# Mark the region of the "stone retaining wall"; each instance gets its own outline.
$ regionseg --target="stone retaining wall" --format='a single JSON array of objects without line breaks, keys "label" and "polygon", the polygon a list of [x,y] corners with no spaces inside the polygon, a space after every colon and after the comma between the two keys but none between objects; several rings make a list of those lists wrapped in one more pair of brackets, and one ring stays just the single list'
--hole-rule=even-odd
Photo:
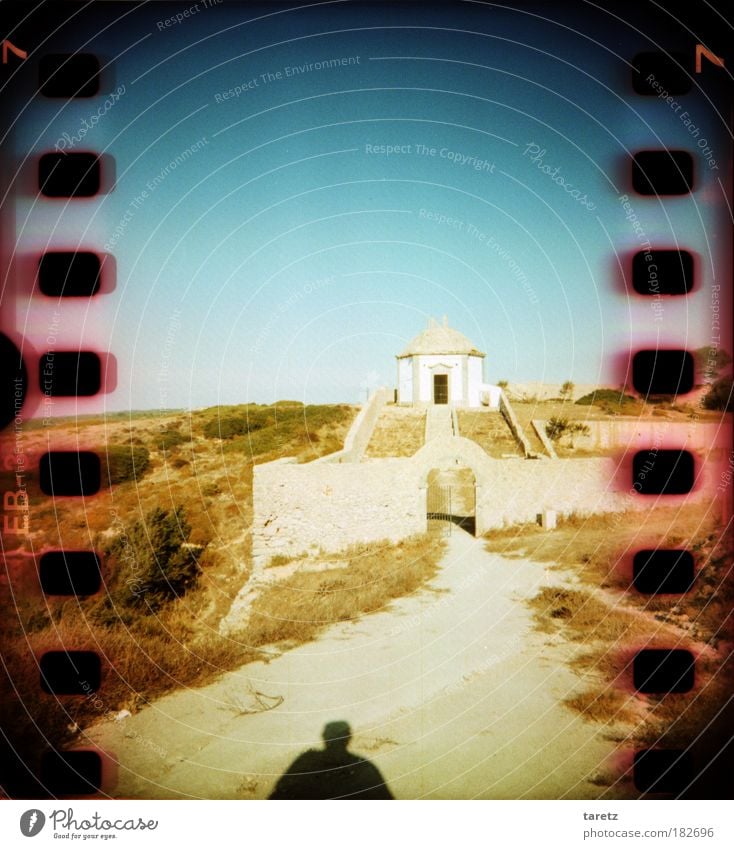
[{"label": "stone retaining wall", "polygon": [[282,460],[253,467],[253,564],[256,571],[276,554],[293,555],[309,550],[339,551],[352,544],[387,539],[394,541],[426,530],[426,489],[430,470],[470,467],[476,482],[476,534],[507,524],[534,521],[543,510],[555,510],[560,514],[610,512],[632,509],[649,509],[651,503],[677,503],[696,500],[710,490],[710,481],[700,481],[696,491],[690,495],[651,500],[637,495],[632,488],[629,469],[621,469],[616,460],[607,458],[536,460],[490,458],[477,444],[461,437],[435,441],[408,458],[369,459],[361,463],[321,463],[299,464]]},{"label": "stone retaining wall", "polygon": [[617,421],[603,420],[582,420],[589,429],[589,435],[574,434],[574,446],[585,450],[620,448],[643,450],[653,445],[683,448],[690,450],[709,450],[713,447],[728,448],[731,443],[731,427],[730,422],[667,421],[662,418],[647,418],[638,420],[622,419]]},{"label": "stone retaining wall", "polygon": [[416,487],[411,458],[370,459],[361,463],[312,464],[274,463],[256,465],[253,470],[253,564],[256,570],[277,554],[291,555],[310,550],[339,551],[354,543],[389,539],[395,541],[426,530],[425,494]]}]

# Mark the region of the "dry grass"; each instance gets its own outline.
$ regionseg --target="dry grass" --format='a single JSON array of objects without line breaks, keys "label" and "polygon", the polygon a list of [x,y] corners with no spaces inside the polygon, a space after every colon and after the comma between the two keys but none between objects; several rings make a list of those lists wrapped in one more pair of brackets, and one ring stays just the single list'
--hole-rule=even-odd
[{"label": "dry grass", "polygon": [[[670,509],[614,516],[572,517],[551,534],[535,526],[509,528],[490,535],[489,548],[503,553],[522,551],[524,556],[574,571],[579,583],[543,588],[531,602],[538,630],[561,635],[578,650],[570,660],[570,668],[580,677],[580,690],[563,703],[589,721],[606,725],[612,738],[628,746],[657,745],[686,748],[692,745],[702,762],[709,762],[731,733],[734,709],[734,670],[731,658],[733,592],[731,579],[732,539],[705,504],[686,508],[684,515]],[[650,596],[637,593],[630,585],[629,571],[621,568],[639,547],[649,547],[653,538],[663,547],[681,547],[694,551],[699,571],[693,591],[681,596]],[[696,683],[693,693],[650,696],[631,691],[630,657],[642,647],[668,648],[672,646],[689,648],[697,654]]]},{"label": "dry grass", "polygon": [[587,590],[562,588],[546,586],[531,600],[531,604],[536,613],[536,622],[538,627],[546,631],[557,631],[560,627],[572,640],[589,646],[598,640],[608,646],[618,643],[621,639],[631,639],[646,633],[648,627],[632,612],[620,607],[614,609]]},{"label": "dry grass", "polygon": [[295,560],[300,559],[300,557],[306,556],[305,551],[303,554],[294,556],[281,554],[277,554],[270,558],[265,565],[265,568],[274,568],[289,564]]},{"label": "dry grass", "polygon": [[[42,750],[70,744],[76,740],[79,728],[112,716],[122,709],[137,710],[156,697],[181,687],[193,687],[204,683],[224,670],[235,667],[255,657],[257,653],[224,639],[197,619],[188,599],[183,599],[155,616],[141,617],[128,627],[120,623],[110,626],[99,625],[89,617],[89,612],[73,601],[51,607],[51,623],[31,633],[25,623],[17,623],[13,637],[6,631],[3,659],[7,677],[5,683],[13,698],[4,698],[0,707],[0,723],[25,762],[35,765]],[[37,660],[44,652],[64,648],[93,651],[102,658],[103,678],[99,691],[76,696],[57,697],[40,692]]]},{"label": "dry grass", "polygon": [[459,410],[458,413],[459,432],[461,436],[472,440],[481,446],[489,456],[499,459],[506,455],[515,456],[523,456],[503,416],[497,412],[481,411]]},{"label": "dry grass", "polygon": [[[489,532],[487,536],[487,549],[506,555],[520,554],[531,559],[571,570],[590,588],[602,588],[617,596],[623,596],[626,608],[654,616],[657,621],[685,628],[690,637],[716,647],[722,638],[720,627],[734,604],[734,587],[731,580],[729,555],[732,545],[720,522],[720,504],[713,502],[677,508],[657,508],[648,512],[634,511],[585,517],[576,514],[560,518],[558,528],[550,533],[534,524],[513,526]],[[687,549],[693,552],[697,562],[698,575],[694,592],[679,597],[642,595],[632,587],[631,565],[635,551],[656,546]]]},{"label": "dry grass", "polygon": [[334,623],[353,620],[363,615],[383,608],[393,599],[409,595],[422,586],[436,574],[445,543],[438,537],[423,535],[394,544],[382,543],[354,547],[339,555],[340,561],[346,561],[349,567],[316,572],[297,572],[284,580],[268,587],[254,602],[247,628],[242,636],[243,641],[254,646],[276,643],[301,643],[313,639],[325,628]]},{"label": "dry grass", "polygon": [[[237,643],[219,636],[217,627],[249,574],[253,463],[291,454],[303,461],[340,449],[357,408],[341,405],[307,407],[282,405],[256,408],[260,429],[239,441],[207,437],[206,428],[216,417],[242,414],[243,406],[187,412],[117,414],[60,421],[50,430],[30,421],[24,426],[22,445],[28,469],[36,469],[38,455],[50,449],[95,449],[103,455],[105,445],[142,446],[150,452],[150,462],[143,475],[83,499],[53,499],[41,493],[37,481],[30,473],[26,478],[30,504],[30,536],[6,540],[19,547],[5,553],[9,584],[3,585],[3,672],[0,666],[0,728],[11,734],[15,745],[31,760],[44,747],[69,743],[76,728],[109,712],[134,708],[173,689],[199,685],[258,656],[257,646],[266,644],[268,636],[253,634],[251,643]],[[114,537],[157,507],[169,510],[185,504],[193,544],[206,546],[198,588],[154,615],[136,616],[126,627],[121,616],[107,625],[94,616],[100,601],[45,599],[39,595],[30,555],[50,547],[103,550]],[[99,695],[57,698],[39,694],[39,679],[33,653],[65,647],[98,651],[108,670]],[[15,490],[14,480],[2,481],[5,490]]]},{"label": "dry grass", "polygon": [[[133,712],[163,694],[181,688],[202,686],[221,674],[261,657],[261,648],[276,644],[282,649],[314,639],[331,624],[355,619],[385,607],[394,599],[415,592],[435,575],[445,546],[442,540],[426,535],[395,544],[385,543],[353,547],[338,558],[348,567],[294,575],[265,589],[254,603],[249,621],[236,640],[218,635],[218,622],[242,583],[242,576],[227,589],[224,564],[210,564],[201,586],[153,615],[137,616],[126,626],[122,620],[104,626],[94,619],[101,600],[54,602],[39,614],[32,602],[16,609],[16,620],[4,622],[5,641],[2,659],[8,673],[5,679],[0,674],[0,728],[10,735],[25,760],[34,764],[39,752],[51,745],[67,745],[75,740],[79,729],[124,709]],[[55,697],[39,693],[39,675],[34,658],[46,651],[65,647],[97,652],[103,660],[104,678],[99,693],[80,696]],[[218,586],[213,576],[218,573],[223,582]]]},{"label": "dry grass", "polygon": [[565,699],[563,703],[572,710],[581,714],[585,720],[603,725],[628,724],[636,721],[637,715],[634,709],[634,704],[630,705],[631,698],[619,690],[611,687],[606,689],[587,691],[575,696]]},{"label": "dry grass", "polygon": [[417,408],[386,405],[382,410],[378,418],[365,454],[369,458],[398,457],[409,457],[416,453],[424,444],[426,411]]}]

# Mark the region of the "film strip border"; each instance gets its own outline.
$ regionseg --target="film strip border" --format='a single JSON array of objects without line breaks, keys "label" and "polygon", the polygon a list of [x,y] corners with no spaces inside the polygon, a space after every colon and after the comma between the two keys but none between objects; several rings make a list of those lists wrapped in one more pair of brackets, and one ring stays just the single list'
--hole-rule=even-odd
[{"label": "film strip border", "polygon": [[[22,340],[0,336],[2,360],[16,364],[5,375],[1,405],[3,428],[11,428],[28,396],[61,397],[94,397],[113,387],[114,357],[89,350],[48,350],[29,357]],[[40,257],[36,271],[37,291],[51,310],[62,310],[69,299],[97,299],[113,289],[114,262],[94,249],[75,249],[47,252]],[[37,765],[25,765],[36,773],[37,786],[53,797],[87,797],[114,789],[115,757],[90,747],[63,751],[50,747]],[[37,190],[42,197],[72,202],[111,189],[104,155],[94,151],[61,152],[44,153],[37,162]],[[685,448],[673,446],[636,451],[629,469],[631,485],[642,499],[690,494],[702,479],[701,461]],[[632,256],[628,273],[633,291],[643,298],[684,298],[697,288],[697,263],[691,251],[655,246]],[[90,697],[104,687],[105,669],[96,651],[61,645],[36,657],[39,690],[54,698]],[[94,450],[50,450],[39,457],[35,471],[41,492],[54,498],[83,498],[95,495],[106,484],[103,460]],[[103,590],[104,562],[98,551],[48,549],[37,558],[37,585],[44,596],[88,597]],[[692,551],[655,547],[634,553],[632,584],[637,593],[673,600],[696,590],[699,569]],[[642,695],[696,694],[696,656],[690,649],[675,647],[637,650],[628,663],[634,690]],[[620,768],[631,770],[637,792],[657,796],[678,796],[686,790],[699,768],[690,749],[651,748],[625,752]],[[657,149],[638,152],[630,164],[630,184],[637,195],[662,197],[687,194],[696,188],[696,163],[690,151]],[[642,350],[632,356],[631,383],[641,397],[687,395],[697,382],[693,354],[682,348]],[[45,55],[39,61],[39,86],[42,96],[56,98],[102,98],[99,60],[89,53]],[[686,57],[647,52],[634,58],[633,88],[642,97],[659,94],[645,81],[651,75],[671,93],[683,97],[692,87]],[[12,458],[18,487],[3,492],[3,535],[22,533],[28,520],[29,502],[22,479],[29,472],[20,454]],[[13,234],[1,234],[6,242]]]}]

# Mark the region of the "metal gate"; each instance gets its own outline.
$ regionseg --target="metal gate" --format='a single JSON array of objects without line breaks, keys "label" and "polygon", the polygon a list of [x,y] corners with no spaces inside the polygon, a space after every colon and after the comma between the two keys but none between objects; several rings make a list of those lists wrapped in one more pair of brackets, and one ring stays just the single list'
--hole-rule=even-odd
[{"label": "metal gate", "polygon": [[447,536],[451,535],[452,521],[451,490],[451,486],[432,484],[427,487],[427,517],[430,527],[440,530],[441,534]]}]

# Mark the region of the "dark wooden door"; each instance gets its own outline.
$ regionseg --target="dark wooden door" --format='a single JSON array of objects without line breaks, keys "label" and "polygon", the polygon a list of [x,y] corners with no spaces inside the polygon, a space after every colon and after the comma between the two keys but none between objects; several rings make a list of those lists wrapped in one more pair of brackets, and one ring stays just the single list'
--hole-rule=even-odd
[{"label": "dark wooden door", "polygon": [[433,376],[433,398],[434,404],[448,404],[448,375],[442,375],[438,374]]}]

